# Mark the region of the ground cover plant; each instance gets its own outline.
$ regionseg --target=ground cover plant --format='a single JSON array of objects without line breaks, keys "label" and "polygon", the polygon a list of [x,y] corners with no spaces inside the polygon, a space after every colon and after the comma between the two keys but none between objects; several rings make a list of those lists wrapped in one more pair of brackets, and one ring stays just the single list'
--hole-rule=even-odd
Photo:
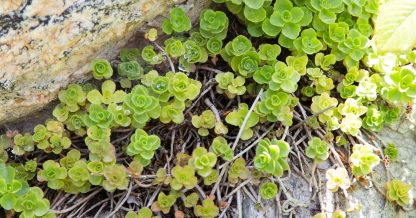
[{"label": "ground cover plant", "polygon": [[[396,145],[383,143],[376,135],[385,126],[393,124],[403,118],[416,96],[415,52],[409,48],[397,50],[384,45],[382,53],[372,42],[375,27],[372,21],[376,19],[381,1],[375,0],[352,1],[348,0],[321,1],[317,0],[215,0],[215,7],[202,11],[198,24],[193,26],[184,8],[173,8],[163,22],[162,33],[152,28],[146,35],[149,44],[141,49],[136,48],[122,49],[117,60],[96,59],[91,63],[92,83],[72,84],[59,93],[59,103],[53,111],[53,118],[36,126],[30,134],[10,131],[0,136],[0,203],[5,217],[86,217],[90,216],[140,218],[163,217],[232,217],[241,213],[241,195],[247,196],[262,211],[264,201],[274,200],[279,206],[279,214],[291,216],[298,205],[281,182],[293,173],[303,175],[319,198],[322,194],[316,181],[318,165],[326,161],[332,166],[325,172],[324,187],[332,192],[339,192],[346,197],[345,207],[332,211],[317,211],[316,217],[330,217],[344,217],[359,210],[359,204],[347,194],[353,186],[369,184],[374,167],[384,163],[388,172],[388,161],[395,161],[398,157]],[[393,177],[385,186],[384,193],[388,201],[407,210],[412,201],[411,185]]]}]

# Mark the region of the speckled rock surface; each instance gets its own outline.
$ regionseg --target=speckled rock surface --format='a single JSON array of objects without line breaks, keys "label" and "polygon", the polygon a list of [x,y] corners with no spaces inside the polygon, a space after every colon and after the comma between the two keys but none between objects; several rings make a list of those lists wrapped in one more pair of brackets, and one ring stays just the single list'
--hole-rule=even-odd
[{"label": "speckled rock surface", "polygon": [[0,124],[25,115],[41,108],[56,97],[58,91],[69,83],[81,81],[87,79],[91,60],[95,58],[114,58],[117,54],[119,49],[124,46],[133,35],[151,25],[159,26],[161,20],[159,15],[166,15],[170,7],[176,4],[180,4],[189,11],[192,17],[196,18],[200,10],[206,7],[210,0],[71,0],[15,0],[11,1],[0,1]]}]

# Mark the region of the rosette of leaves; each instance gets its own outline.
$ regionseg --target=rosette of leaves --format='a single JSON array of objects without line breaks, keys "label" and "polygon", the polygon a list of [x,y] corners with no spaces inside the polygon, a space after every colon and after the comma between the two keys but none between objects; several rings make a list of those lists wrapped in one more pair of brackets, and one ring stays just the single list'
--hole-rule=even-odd
[{"label": "rosette of leaves", "polygon": [[89,127],[93,126],[97,126],[104,129],[109,128],[113,120],[113,116],[111,112],[103,108],[101,105],[97,104],[91,104],[88,109],[88,113],[84,120],[85,124]]},{"label": "rosette of leaves", "polygon": [[154,49],[154,46],[150,45],[147,45],[142,49],[141,56],[143,60],[147,63],[151,65],[156,65],[162,63],[163,60],[162,55],[161,53],[156,53]]},{"label": "rosette of leaves", "polygon": [[39,170],[37,177],[38,181],[43,182],[47,182],[47,186],[52,189],[56,190],[61,189],[64,185],[64,179],[67,178],[67,170],[63,167],[60,166],[60,164],[52,160],[48,160],[43,163],[43,169]]},{"label": "rosette of leaves", "polygon": [[202,35],[200,32],[199,32],[196,31],[192,32],[189,39],[197,43],[197,45],[201,46],[202,47],[206,46],[208,39],[203,36]]},{"label": "rosette of leaves", "polygon": [[325,76],[322,76],[317,78],[311,83],[315,86],[315,90],[317,94],[321,94],[324,92],[328,92],[335,88],[332,78],[329,78]]},{"label": "rosette of leaves", "polygon": [[330,117],[334,114],[334,109],[330,109],[328,108],[335,107],[336,107],[338,103],[337,99],[335,98],[330,97],[329,92],[325,92],[318,96],[314,96],[312,99],[312,103],[311,108],[313,114],[318,114],[319,112],[319,120],[323,123],[324,123],[331,118]]},{"label": "rosette of leaves", "polygon": [[256,108],[256,112],[267,117],[267,120],[271,122],[281,121],[285,126],[290,126],[292,123],[292,119],[293,115],[289,106],[292,97],[288,94],[284,92],[280,91],[267,90],[261,97],[261,101],[259,103]]},{"label": "rosette of leaves", "polygon": [[237,35],[232,41],[228,43],[225,49],[226,49],[227,53],[233,56],[241,56],[245,54],[251,50],[252,49],[252,45],[251,40],[249,40],[246,36],[242,35]]},{"label": "rosette of leaves", "polygon": [[75,111],[79,110],[79,106],[83,106],[85,105],[86,95],[81,86],[76,84],[70,84],[67,89],[63,90],[59,92],[58,97],[61,103],[63,103],[68,111],[73,112],[77,112]]},{"label": "rosette of leaves", "polygon": [[149,94],[157,98],[161,102],[167,102],[171,96],[171,94],[168,89],[169,83],[169,78],[165,76],[160,76],[157,71],[153,70],[152,70],[143,76],[143,77],[141,81],[143,84],[149,88]]},{"label": "rosette of leaves", "polygon": [[111,104],[108,106],[108,110],[113,114],[113,126],[119,126],[126,127],[130,126],[131,122],[131,118],[129,116],[129,112],[127,111],[121,106],[115,104]]},{"label": "rosette of leaves", "polygon": [[279,45],[275,44],[270,44],[264,43],[259,46],[259,56],[262,61],[265,61],[270,62],[275,61],[280,54],[281,52],[281,48]]},{"label": "rosette of leaves", "polygon": [[118,73],[120,76],[125,77],[130,80],[137,80],[141,78],[144,72],[142,66],[135,60],[131,61],[129,61],[120,63],[117,67]]},{"label": "rosette of leaves", "polygon": [[174,73],[170,72],[166,75],[169,79],[169,84],[168,89],[171,94],[179,101],[192,100],[196,98],[200,92],[200,90],[202,86],[201,82],[191,79],[185,74],[181,72],[179,73]]},{"label": "rosette of leaves", "polygon": [[18,155],[22,155],[26,153],[26,152],[30,152],[34,150],[34,142],[31,135],[28,133],[23,134],[25,135],[20,134],[16,134],[13,139],[13,148],[12,153]]},{"label": "rosette of leaves", "polygon": [[140,129],[136,129],[135,133],[131,136],[131,141],[129,145],[127,147],[126,153],[131,156],[132,156],[144,166],[146,166],[150,164],[152,158],[153,158],[155,150],[157,150],[160,146],[160,139],[158,136],[154,135],[148,135],[144,130]]},{"label": "rosette of leaves", "polygon": [[42,190],[40,188],[36,187],[31,187],[26,194],[20,197],[13,209],[17,212],[20,212],[20,217],[24,218],[29,217],[42,217],[47,214],[49,210],[50,204],[48,200],[44,198],[44,194]]},{"label": "rosette of leaves", "polygon": [[387,182],[385,186],[386,190],[386,195],[387,199],[391,202],[393,202],[401,206],[401,207],[405,207],[409,204],[411,200],[410,193],[409,193],[412,187],[412,185],[397,179],[394,179],[388,182]]},{"label": "rosette of leaves", "polygon": [[214,113],[210,110],[206,110],[202,112],[201,115],[193,115],[192,118],[192,123],[195,128],[198,128],[198,134],[202,136],[206,136],[209,135],[209,129],[215,128],[216,120]]},{"label": "rosette of leaves", "polygon": [[315,30],[311,28],[302,31],[301,36],[294,40],[293,44],[297,51],[301,53],[305,53],[309,55],[317,53],[322,49],[323,49],[323,45],[321,41],[317,38],[317,34]]},{"label": "rosette of leaves", "polygon": [[101,185],[103,179],[104,163],[100,161],[92,161],[87,163],[87,168],[90,173],[88,178],[89,182],[93,185]]},{"label": "rosette of leaves", "polygon": [[286,91],[284,92],[292,93],[296,91],[298,87],[297,83],[300,79],[300,75],[293,67],[289,66],[288,66],[283,62],[279,61],[274,64],[274,72],[270,81],[269,82],[269,88],[274,91],[281,90]]},{"label": "rosette of leaves", "polygon": [[156,178],[154,179],[153,184],[165,185],[169,185],[171,181],[172,178],[169,176],[168,175],[166,169],[162,168],[159,168],[156,173]]},{"label": "rosette of leaves", "polygon": [[195,207],[197,204],[199,199],[199,195],[196,193],[194,192],[186,196],[184,202],[184,206],[188,208]]},{"label": "rosette of leaves", "polygon": [[158,99],[154,97],[149,95],[149,92],[147,88],[141,85],[136,85],[130,93],[126,95],[123,103],[123,107],[129,110],[132,115],[132,121],[135,127],[142,127],[152,118],[154,119],[159,117],[161,108]]},{"label": "rosette of leaves", "polygon": [[297,56],[287,56],[286,58],[286,62],[289,67],[293,67],[300,75],[305,75],[307,71],[307,67],[308,61],[309,59],[307,55],[299,55]]},{"label": "rosette of leaves", "polygon": [[182,64],[186,69],[190,71],[192,67],[192,64],[199,63],[203,63],[207,62],[208,58],[208,53],[205,47],[200,47],[202,46],[197,45],[197,43],[191,40],[186,40],[183,44],[185,51],[183,55],[181,56],[180,60],[180,64]]},{"label": "rosette of leaves", "polygon": [[65,106],[65,105],[61,103],[57,105],[56,105],[52,113],[53,116],[59,121],[63,122],[67,120],[69,115],[69,111]]},{"label": "rosette of leaves", "polygon": [[172,168],[172,172],[171,173],[173,178],[172,179],[170,183],[171,188],[178,191],[182,189],[183,188],[188,189],[192,189],[197,185],[198,181],[198,180],[195,175],[195,169],[190,166],[186,166],[182,167],[180,166],[176,166]]},{"label": "rosette of leaves", "polygon": [[328,149],[329,151],[329,145],[325,142],[321,140],[321,139],[317,137],[313,137],[312,139],[308,141],[308,146],[306,149],[306,156],[315,160],[316,163],[319,163],[327,159],[328,159],[329,155]]},{"label": "rosette of leaves", "polygon": [[170,38],[164,41],[165,49],[166,53],[173,58],[177,58],[185,54],[185,49],[183,44],[179,39],[171,38]]},{"label": "rosette of leaves", "polygon": [[259,84],[263,85],[264,84],[268,84],[271,80],[272,76],[274,73],[275,72],[274,67],[273,67],[269,65],[265,65],[261,67],[260,67],[254,72],[253,77],[254,81]]},{"label": "rosette of leaves", "polygon": [[317,53],[315,56],[315,65],[320,67],[322,69],[326,71],[327,71],[333,68],[332,67],[336,62],[336,57],[334,54],[330,54],[326,55],[322,53]]},{"label": "rosette of leaves", "polygon": [[268,200],[272,199],[277,195],[278,189],[277,185],[275,183],[269,182],[264,182],[260,184],[259,191],[260,195],[263,199]]},{"label": "rosette of leaves", "polygon": [[78,160],[80,160],[81,156],[81,155],[80,151],[73,149],[71,149],[66,155],[65,157],[61,158],[59,162],[61,166],[67,169],[69,169],[73,167]]},{"label": "rosette of leaves", "polygon": [[350,157],[352,172],[355,176],[364,176],[370,173],[375,166],[379,164],[380,160],[380,158],[375,154],[373,152],[372,148],[367,145],[357,144],[353,146],[353,152]]},{"label": "rosette of leaves", "polygon": [[44,140],[40,142],[37,144],[37,148],[44,150],[47,153],[54,152],[52,153],[59,154],[64,149],[68,149],[71,145],[71,141],[68,137],[64,136],[60,136],[56,134],[52,134],[49,138],[48,140]]},{"label": "rosette of leaves", "polygon": [[311,22],[313,17],[311,11],[303,7],[294,7],[292,2],[288,0],[277,0],[274,6],[274,10],[270,17],[270,23],[273,25],[282,29],[282,34],[286,37],[293,40],[298,37],[302,27],[307,25]]},{"label": "rosette of leaves", "polygon": [[387,124],[391,124],[396,122],[400,116],[401,115],[401,111],[400,107],[397,107],[389,105],[381,105],[380,108],[381,114],[382,112],[384,122]]},{"label": "rosette of leaves", "polygon": [[91,69],[92,69],[93,77],[98,80],[107,79],[109,79],[113,74],[113,70],[109,61],[105,59],[96,59],[92,62]]},{"label": "rosette of leaves", "polygon": [[352,98],[348,98],[345,102],[340,104],[338,107],[338,112],[345,117],[343,118],[340,126],[342,131],[351,135],[356,135],[362,125],[362,121],[360,117],[362,115],[366,113],[367,111],[367,107],[363,106],[360,102]]},{"label": "rosette of leaves", "polygon": [[343,80],[342,81],[343,84],[345,85],[349,85],[354,83],[355,82],[359,82],[365,78],[368,77],[368,71],[361,69],[356,68],[358,67],[353,67],[349,69]]},{"label": "rosette of leaves", "polygon": [[352,114],[348,114],[342,118],[340,125],[340,129],[344,132],[353,136],[356,136],[358,133],[362,125],[362,121],[361,118],[356,116]]},{"label": "rosette of leaves", "polygon": [[84,193],[88,191],[89,191],[90,184],[88,183],[90,175],[87,167],[87,163],[83,160],[77,160],[79,161],[75,162],[74,166],[68,170],[68,177],[73,185],[78,188],[76,188],[76,192],[80,191],[78,192]]},{"label": "rosette of leaves", "polygon": [[244,54],[240,56],[236,56],[232,58],[230,65],[234,72],[238,72],[241,76],[246,77],[251,77],[258,68],[260,62],[260,58],[258,53],[254,51],[249,51]]},{"label": "rosette of leaves", "polygon": [[210,152],[209,152],[203,147],[198,147],[193,150],[193,151],[191,159],[189,161],[189,165],[196,169],[198,174],[202,177],[206,177],[211,174],[212,171],[214,166],[217,161],[217,157],[214,153]]},{"label": "rosette of leaves", "polygon": [[[240,103],[238,107],[238,109],[234,110],[227,115],[225,119],[227,123],[241,128],[245,118],[247,115],[249,111],[248,105],[244,103]],[[259,116],[255,113],[251,113],[247,120],[247,121],[242,132],[241,137],[242,140],[246,140],[250,139],[253,135],[253,130],[250,128],[255,126],[259,121]]]},{"label": "rosette of leaves", "polygon": [[237,158],[234,162],[231,163],[228,173],[228,182],[232,183],[233,184],[237,184],[240,180],[244,180],[248,178],[250,173],[249,169],[246,167],[246,163],[245,159],[240,157],[241,158]]},{"label": "rosette of leaves", "polygon": [[151,209],[145,207],[140,209],[139,209],[137,213],[133,212],[134,211],[130,211],[126,214],[125,218],[152,218],[153,216],[153,211],[152,213]]},{"label": "rosette of leaves", "polygon": [[268,173],[274,175],[272,176],[280,177],[284,174],[282,173],[290,168],[286,161],[290,148],[288,143],[284,141],[280,140],[274,140],[264,139],[258,142],[256,149],[256,154],[254,160],[254,164],[255,168],[262,172]]},{"label": "rosette of leaves", "polygon": [[107,80],[102,83],[101,93],[96,89],[92,90],[88,92],[87,97],[88,101],[94,104],[100,105],[102,103],[107,105],[113,103],[122,103],[126,94],[124,91],[120,90],[116,90],[116,84],[111,80]]},{"label": "rosette of leaves", "polygon": [[119,57],[122,62],[135,61],[137,61],[140,55],[140,53],[139,49],[135,48],[122,48],[120,52],[120,53]]},{"label": "rosette of leaves", "polygon": [[168,123],[173,122],[177,124],[179,124],[183,122],[184,120],[184,115],[185,103],[176,99],[169,104],[162,107],[160,116],[159,120],[163,123]]},{"label": "rosette of leaves", "polygon": [[65,122],[65,125],[68,130],[73,132],[78,135],[81,136],[85,135],[85,126],[84,119],[85,113],[77,112],[78,113],[71,114]]},{"label": "rosette of leaves", "polygon": [[338,49],[345,54],[352,60],[357,62],[362,59],[367,50],[366,45],[368,41],[368,38],[355,29],[351,29],[348,34],[346,40],[338,44]]},{"label": "rosette of leaves", "polygon": [[378,91],[377,93],[378,88],[377,84],[368,78],[360,81],[358,87],[357,85],[356,92],[357,96],[358,96],[369,101],[375,101],[378,95]]},{"label": "rosette of leaves", "polygon": [[[328,31],[325,32],[323,36],[323,40],[331,47],[336,49],[338,45],[338,43],[341,43],[345,41],[350,30],[349,25],[345,22],[340,21],[335,23],[331,23],[328,28]],[[338,57],[337,56],[337,60],[343,59],[342,58],[346,55],[342,55]]]},{"label": "rosette of leaves", "polygon": [[105,163],[114,163],[116,159],[115,154],[115,149],[113,145],[109,142],[105,141],[89,141],[88,143],[86,139],[86,143],[88,147],[89,152],[89,159],[92,161],[101,161]]},{"label": "rosette of leaves", "polygon": [[219,157],[227,161],[231,161],[233,159],[234,155],[234,153],[227,141],[224,137],[218,136],[214,138],[211,145],[210,150],[211,151]]},{"label": "rosette of leaves", "polygon": [[339,94],[340,93],[341,98],[346,99],[351,98],[356,96],[356,88],[358,88],[354,85],[344,85],[341,83],[337,86],[337,90]]},{"label": "rosette of leaves", "polygon": [[223,42],[222,40],[215,37],[208,39],[206,46],[207,50],[210,55],[215,55],[213,56],[220,54],[221,51],[223,46]]},{"label": "rosette of leaves", "polygon": [[366,115],[363,119],[362,127],[369,130],[376,132],[380,132],[383,127],[384,122],[382,113],[380,112],[376,106],[370,106],[367,111]]},{"label": "rosette of leaves", "polygon": [[344,4],[342,0],[325,1],[315,0],[310,0],[310,4],[317,12],[319,19],[323,22],[327,24],[330,24],[335,22],[337,18],[337,14],[343,12],[344,10]]},{"label": "rosette of leaves", "polygon": [[179,7],[175,7],[170,10],[169,17],[168,19],[164,19],[162,26],[163,32],[169,35],[173,33],[174,32],[179,33],[187,31],[189,31],[192,27],[190,18],[187,15],[184,9]]},{"label": "rosette of leaves", "polygon": [[174,204],[176,201],[176,196],[172,194],[166,195],[165,193],[161,192],[160,192],[158,196],[157,201],[154,203],[157,205],[158,209],[160,209],[164,214],[168,214],[171,208]]},{"label": "rosette of leaves", "polygon": [[383,151],[384,155],[388,157],[391,160],[396,160],[398,158],[399,154],[398,150],[395,144],[391,143],[390,143],[386,146],[388,147],[385,147]]},{"label": "rosette of leaves", "polygon": [[245,81],[246,81],[244,77],[240,76],[238,76],[234,78],[234,74],[230,72],[225,72],[227,73],[219,73],[215,76],[215,80],[216,80],[218,84],[216,89],[219,94],[225,93],[229,99],[235,98],[238,95],[243,95],[246,91]]},{"label": "rosette of leaves", "polygon": [[213,218],[218,216],[219,214],[219,208],[217,207],[212,199],[205,199],[202,201],[202,205],[196,205],[194,208],[194,212],[196,216],[204,218]]},{"label": "rosette of leaves", "polygon": [[392,71],[392,72],[385,75],[384,79],[387,84],[382,90],[382,95],[385,100],[394,104],[399,105],[404,105],[408,103],[413,100],[416,96],[416,76],[414,71],[410,69],[406,68],[400,68]]},{"label": "rosette of leaves", "polygon": [[11,166],[7,166],[3,163],[0,163],[0,206],[6,210],[12,210],[18,202],[20,196],[21,196],[28,192],[29,187],[26,181],[20,180],[16,177],[16,172],[15,168]]},{"label": "rosette of leaves", "polygon": [[87,140],[94,141],[102,141],[109,142],[110,140],[111,133],[111,129],[107,128],[105,129],[100,128],[96,126],[92,126],[88,128],[87,133],[88,137],[86,138],[86,142]]},{"label": "rosette of leaves", "polygon": [[228,18],[224,12],[220,11],[215,11],[211,9],[206,9],[201,13],[200,18],[200,34],[206,38],[211,38],[216,37],[221,40],[225,39],[225,38],[227,34],[229,22]]},{"label": "rosette of leaves", "polygon": [[215,183],[215,181],[216,183],[219,177],[219,174],[217,170],[213,170],[209,175],[203,178],[204,184],[204,185],[209,186]]},{"label": "rosette of leaves", "polygon": [[344,190],[346,190],[350,187],[351,183],[350,178],[349,180],[348,172],[345,168],[341,167],[339,167],[335,169],[328,169],[326,172],[327,183],[326,184],[327,189],[331,191],[332,192],[336,192],[340,188]]},{"label": "rosette of leaves", "polygon": [[102,184],[103,188],[109,192],[112,192],[117,189],[120,190],[126,190],[129,183],[129,180],[127,176],[128,176],[125,168],[123,165],[116,164],[114,165],[105,167],[103,172],[104,178],[104,180]]}]

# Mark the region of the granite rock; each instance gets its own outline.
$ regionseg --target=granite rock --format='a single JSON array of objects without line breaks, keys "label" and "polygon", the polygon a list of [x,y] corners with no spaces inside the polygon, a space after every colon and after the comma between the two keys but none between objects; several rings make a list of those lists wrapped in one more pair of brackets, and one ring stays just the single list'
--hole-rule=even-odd
[{"label": "granite rock", "polygon": [[208,5],[210,0],[77,0],[14,0],[12,1],[0,1],[0,123],[4,123],[26,115],[43,107],[57,96],[57,92],[71,83],[80,82],[89,78],[90,61],[96,58],[114,58],[118,52],[134,35],[150,26],[160,26],[161,16],[166,16],[170,8],[179,4],[186,9],[193,19],[197,18],[199,11]]}]

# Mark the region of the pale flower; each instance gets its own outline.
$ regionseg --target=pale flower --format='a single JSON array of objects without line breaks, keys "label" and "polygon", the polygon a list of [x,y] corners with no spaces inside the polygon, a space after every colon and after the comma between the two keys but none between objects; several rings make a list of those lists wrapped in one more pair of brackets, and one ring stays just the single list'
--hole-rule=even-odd
[{"label": "pale flower", "polygon": [[326,175],[327,181],[326,185],[327,189],[331,191],[331,192],[335,192],[340,188],[345,190],[349,188],[351,184],[348,174],[347,170],[345,168],[339,167],[335,169],[330,169],[326,171]]}]

